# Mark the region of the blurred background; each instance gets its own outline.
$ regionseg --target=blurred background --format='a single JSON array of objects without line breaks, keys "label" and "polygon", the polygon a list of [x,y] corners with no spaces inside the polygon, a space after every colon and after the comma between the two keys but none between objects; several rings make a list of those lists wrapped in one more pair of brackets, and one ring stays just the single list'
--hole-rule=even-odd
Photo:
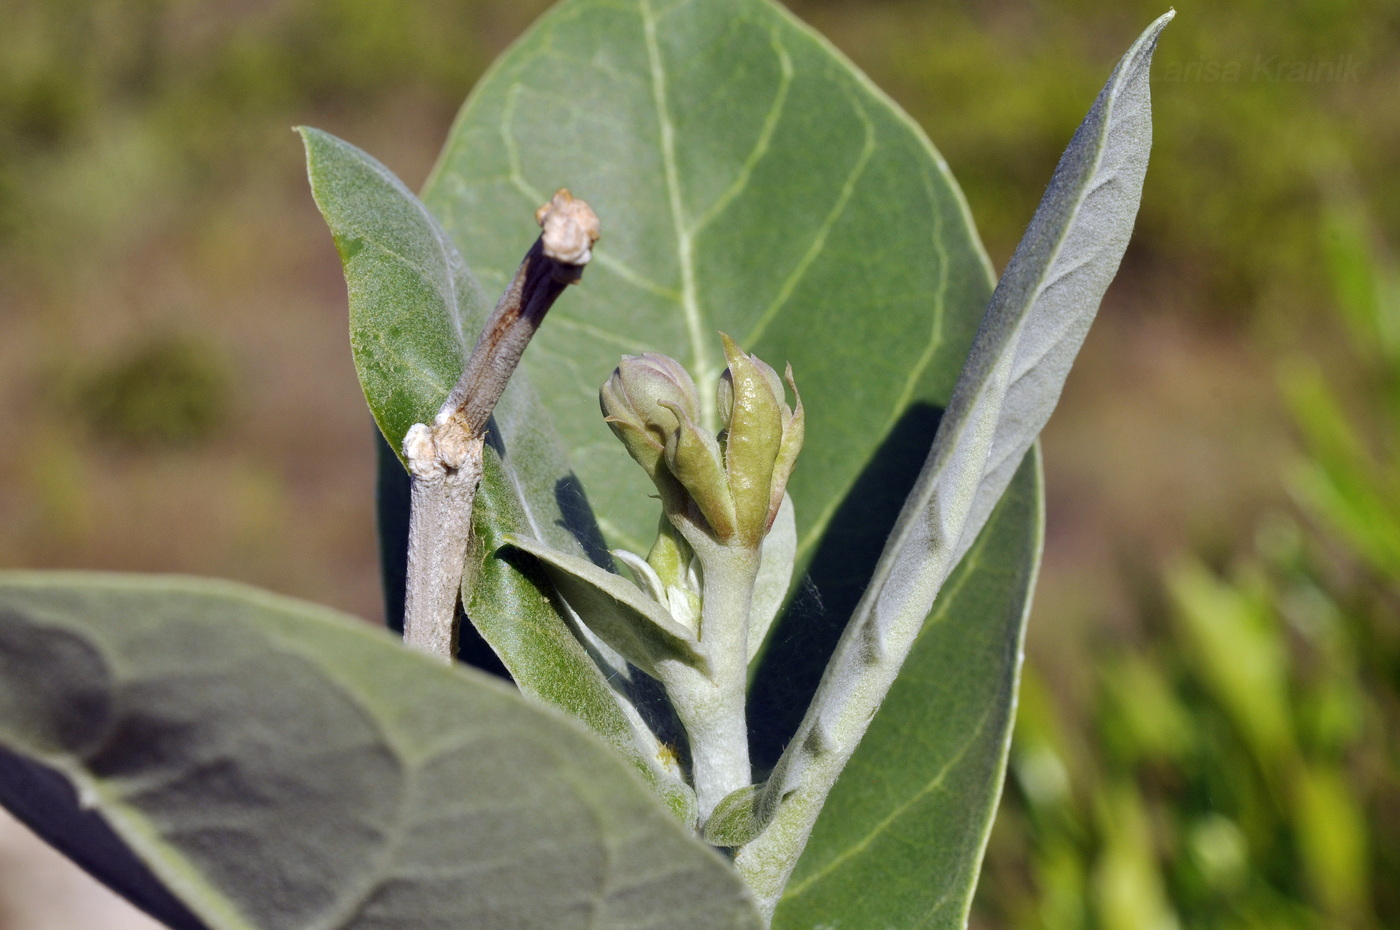
[{"label": "blurred background", "polygon": [[[973,915],[976,928],[1375,928],[1400,926],[1400,269],[1400,7],[1386,0],[1181,1],[1153,66],[1156,141],[1136,236],[1045,437],[1049,529],[1010,774]],[[185,572],[235,578],[377,619],[381,616],[372,518],[372,433],[350,363],[339,261],[308,193],[295,123],[316,124],[372,152],[415,188],[424,180],[458,105],[491,59],[547,5],[541,0],[0,0],[0,436],[0,566]],[[842,48],[925,127],[961,182],[996,266],[1004,266],[1069,136],[1120,54],[1165,2],[954,2],[795,0],[789,5]],[[0,929],[149,927],[11,823],[0,819]]]}]

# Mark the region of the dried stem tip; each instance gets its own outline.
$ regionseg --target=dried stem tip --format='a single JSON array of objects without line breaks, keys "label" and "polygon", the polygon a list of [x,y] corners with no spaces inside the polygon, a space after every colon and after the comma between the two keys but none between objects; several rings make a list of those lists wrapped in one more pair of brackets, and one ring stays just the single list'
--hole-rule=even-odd
[{"label": "dried stem tip", "polygon": [[567,189],[560,189],[549,202],[535,212],[543,231],[524,258],[512,282],[487,321],[463,373],[437,414],[435,436],[441,446],[440,431],[444,426],[462,433],[466,440],[480,435],[485,429],[491,413],[524,350],[546,314],[566,286],[579,281],[599,234],[599,220],[585,201],[574,199]]},{"label": "dried stem tip", "polygon": [[548,203],[538,208],[535,217],[542,230],[541,238],[544,254],[554,260],[568,265],[583,266],[591,259],[591,247],[599,239],[599,222],[596,215],[586,202],[575,199],[567,189],[561,188]]}]

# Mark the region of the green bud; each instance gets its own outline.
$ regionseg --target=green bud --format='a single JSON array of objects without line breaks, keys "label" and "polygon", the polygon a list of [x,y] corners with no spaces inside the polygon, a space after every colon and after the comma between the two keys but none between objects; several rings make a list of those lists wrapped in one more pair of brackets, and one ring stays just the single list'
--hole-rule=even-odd
[{"label": "green bud", "polygon": [[721,381],[719,401],[727,422],[724,451],[725,468],[734,504],[739,540],[750,545],[758,545],[766,532],[774,466],[783,438],[782,395],[776,395],[767,376],[773,369],[742,352],[728,336],[721,334],[729,367]]},{"label": "green bud", "polygon": [[677,361],[655,354],[625,357],[601,391],[601,405],[609,426],[657,484],[668,516],[675,517],[684,512],[703,518],[704,527],[717,542],[758,549],[775,519],[804,436],[804,416],[789,365],[785,378],[798,404],[795,411],[787,405],[783,381],[772,367],[739,349],[729,336],[721,334],[728,366],[716,387],[719,413],[726,429],[717,437],[699,424],[699,406],[693,381]]},{"label": "green bud", "polygon": [[688,372],[672,358],[654,353],[646,353],[640,356],[625,356],[600,391],[600,405],[606,421],[633,457],[655,481],[664,480],[661,465],[668,439],[678,428],[680,420],[672,408],[681,409],[691,420],[698,419],[699,401],[695,385]]},{"label": "green bud", "polygon": [[[783,412],[784,426],[792,412],[783,401],[785,396],[782,382],[774,369],[755,356],[742,354],[727,335],[720,334],[725,343],[727,361],[731,349],[747,360],[746,365],[751,364],[767,383]],[[734,378],[732,368],[726,368],[717,385],[718,410],[724,427],[729,427],[733,410],[734,398]]]},{"label": "green bud", "polygon": [[785,368],[784,379],[792,391],[796,406],[791,412],[784,403],[783,436],[774,464],[767,522],[767,527],[771,527],[783,500],[787,483],[805,439],[805,416],[800,396],[796,387],[790,363]]},{"label": "green bud", "polygon": [[691,570],[691,564],[693,560],[693,549],[663,514],[658,523],[657,536],[646,556],[645,560],[664,584],[668,586],[679,585]]},{"label": "green bud", "polygon": [[665,598],[659,598],[677,620],[691,629],[698,631],[702,605],[700,585],[693,550],[684,538],[663,514],[659,522],[657,537],[646,557],[646,562],[655,574],[663,587]]}]

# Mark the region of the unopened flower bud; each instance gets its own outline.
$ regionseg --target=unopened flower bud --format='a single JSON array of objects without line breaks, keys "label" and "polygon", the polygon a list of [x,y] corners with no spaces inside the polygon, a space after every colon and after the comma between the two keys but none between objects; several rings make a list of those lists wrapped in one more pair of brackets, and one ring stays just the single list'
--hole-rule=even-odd
[{"label": "unopened flower bud", "polygon": [[655,481],[658,477],[668,439],[681,424],[676,409],[692,420],[699,417],[698,394],[689,373],[674,359],[655,353],[647,353],[640,356],[625,356],[600,391],[600,404],[606,420],[632,456]]},{"label": "unopened flower bud", "polygon": [[[721,334],[729,366],[717,386],[718,407],[726,429],[717,437],[699,424],[699,407],[692,379],[676,361],[661,355],[626,356],[601,391],[601,405],[611,428],[656,483],[669,515],[679,506],[695,508],[712,537],[722,543],[758,548],[775,518],[804,435],[800,397],[795,411],[786,404],[783,382],[769,365],[741,351],[728,336]],[[786,381],[797,397],[789,366]]]},{"label": "unopened flower bud", "polygon": [[[729,367],[719,382],[717,397],[727,428],[724,436],[726,469],[735,507],[739,538],[754,545],[762,541],[775,517],[804,435],[799,397],[797,414],[786,403],[782,381],[769,365],[739,349],[729,336],[721,334]],[[788,380],[796,396],[789,365]]]},{"label": "unopened flower bud", "polygon": [[774,464],[782,439],[781,398],[776,396],[764,372],[752,357],[742,352],[728,336],[722,335],[729,368],[720,382],[728,388],[720,391],[721,408],[727,408],[724,457],[728,482],[734,501],[738,536],[746,543],[758,545],[766,530]]},{"label": "unopened flower bud", "polygon": [[[723,425],[727,428],[730,424],[734,400],[733,370],[727,368],[719,380],[717,388],[718,409]],[[745,355],[746,360],[753,365],[766,381],[785,414],[784,421],[791,416],[791,411],[783,401],[785,396],[782,382],[775,370],[765,362],[752,355]],[[731,344],[728,336],[721,335],[726,341],[726,352]]]}]

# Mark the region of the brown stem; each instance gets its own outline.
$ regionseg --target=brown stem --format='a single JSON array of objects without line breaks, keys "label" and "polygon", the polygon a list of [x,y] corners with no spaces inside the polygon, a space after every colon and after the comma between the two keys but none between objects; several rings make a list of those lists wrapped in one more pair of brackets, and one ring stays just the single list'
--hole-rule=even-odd
[{"label": "brown stem", "polygon": [[535,213],[543,231],[525,256],[511,284],[488,319],[463,372],[430,426],[416,423],[405,436],[403,447],[412,479],[412,487],[404,635],[408,644],[450,663],[456,652],[455,610],[470,534],[472,504],[482,470],[483,439],[493,410],[524,351],[551,306],[568,284],[578,282],[598,236],[598,220],[589,206],[562,189]]}]

